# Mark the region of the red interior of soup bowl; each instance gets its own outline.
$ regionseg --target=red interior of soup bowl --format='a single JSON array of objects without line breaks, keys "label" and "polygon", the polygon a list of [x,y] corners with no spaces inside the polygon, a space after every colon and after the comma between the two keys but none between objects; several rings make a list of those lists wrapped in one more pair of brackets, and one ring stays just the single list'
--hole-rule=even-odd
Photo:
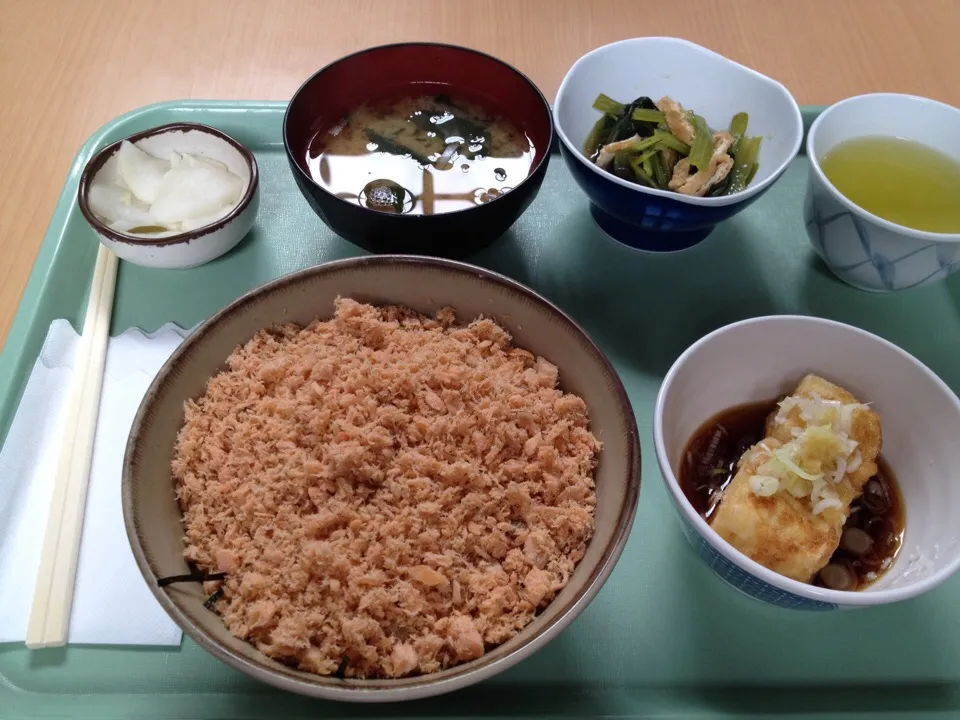
[{"label": "red interior of soup bowl", "polygon": [[285,119],[285,139],[293,157],[304,172],[308,173],[306,158],[310,141],[317,132],[328,128],[340,120],[342,116],[362,103],[393,98],[404,95],[445,93],[477,104],[492,114],[501,116],[525,132],[536,148],[531,174],[549,151],[552,134],[552,121],[548,102],[532,82],[516,69],[489,55],[458,46],[424,43],[406,43],[371,48],[340,59],[320,70],[305,82],[293,97]]}]

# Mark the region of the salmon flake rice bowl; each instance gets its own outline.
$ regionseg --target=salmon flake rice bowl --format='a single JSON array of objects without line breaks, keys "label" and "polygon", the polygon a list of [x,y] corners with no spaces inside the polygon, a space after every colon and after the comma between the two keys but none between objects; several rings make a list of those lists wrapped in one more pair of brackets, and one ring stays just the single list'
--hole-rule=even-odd
[{"label": "salmon flake rice bowl", "polygon": [[380,308],[340,298],[333,319],[306,326],[286,325],[263,331],[227,358],[228,369],[211,380],[202,398],[188,402],[173,464],[187,536],[186,559],[228,578],[210,583],[209,592],[223,591],[215,604],[229,629],[271,657],[320,674],[332,674],[343,664],[348,677],[392,677],[431,672],[482,656],[486,644],[497,645],[516,634],[566,584],[593,531],[595,496],[592,474],[600,444],[588,428],[584,400],[557,390],[557,367],[510,344],[510,335],[488,318],[457,328],[453,310],[442,309],[433,320],[396,306]]},{"label": "salmon flake rice bowl", "polygon": [[[493,314],[434,303],[424,314],[401,302],[369,302],[367,293],[335,293],[329,318],[280,317],[231,347],[225,360],[182,398],[178,421],[169,431],[167,483],[181,531],[176,540],[196,597],[206,606],[200,642],[224,657],[208,640],[211,630],[231,647],[253,647],[271,669],[314,679],[309,693],[325,696],[323,683],[419,683],[416,697],[439,692],[429,680],[453,674],[450,690],[510,665],[499,661],[554,635],[597,590],[620,552],[634,512],[639,479],[632,414],[625,434],[609,433],[627,460],[613,463],[630,474],[599,492],[604,430],[618,429],[605,416],[596,423],[578,384],[595,396],[594,379],[566,384],[566,375],[546,357],[525,348]],[[187,589],[185,584],[153,589],[166,608]],[[141,431],[152,391],[141,409],[131,440]],[[133,547],[143,570],[142,530]],[[151,570],[146,576],[152,587],[167,574]],[[130,489],[125,485],[125,513],[131,526]],[[230,317],[230,307],[197,332]],[[462,267],[455,263],[417,260],[417,264]],[[611,415],[607,397],[599,415]],[[257,671],[255,676],[288,687]],[[524,324],[511,317],[519,334]]]}]

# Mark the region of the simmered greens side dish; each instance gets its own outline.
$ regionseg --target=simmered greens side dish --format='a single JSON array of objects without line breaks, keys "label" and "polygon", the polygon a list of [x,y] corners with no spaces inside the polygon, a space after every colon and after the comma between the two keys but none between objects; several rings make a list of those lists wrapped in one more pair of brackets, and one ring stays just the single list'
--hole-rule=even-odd
[{"label": "simmered greens side dish", "polygon": [[665,95],[657,104],[644,95],[626,105],[600,93],[592,106],[604,114],[593,128],[584,145],[584,154],[597,165],[623,179],[648,187],[701,197],[728,195],[745,190],[757,172],[761,137],[747,137],[748,116],[745,112],[735,115],[728,130],[713,131],[703,118]]}]

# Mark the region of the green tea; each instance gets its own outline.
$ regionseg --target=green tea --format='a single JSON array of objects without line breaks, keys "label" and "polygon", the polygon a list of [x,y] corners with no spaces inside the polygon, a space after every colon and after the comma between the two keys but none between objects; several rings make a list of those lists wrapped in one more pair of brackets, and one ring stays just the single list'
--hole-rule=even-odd
[{"label": "green tea", "polygon": [[821,163],[823,172],[840,193],[865,210],[891,222],[913,229],[941,233],[960,233],[960,162],[924,144],[896,137],[872,136],[845,141],[830,151]]}]

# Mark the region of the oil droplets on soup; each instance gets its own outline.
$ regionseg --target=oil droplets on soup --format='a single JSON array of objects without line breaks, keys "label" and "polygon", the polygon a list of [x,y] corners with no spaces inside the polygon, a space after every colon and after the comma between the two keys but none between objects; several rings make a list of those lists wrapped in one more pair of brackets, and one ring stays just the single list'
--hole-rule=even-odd
[{"label": "oil droplets on soup", "polygon": [[533,164],[535,149],[529,138],[516,127],[502,118],[489,114],[476,105],[444,95],[429,95],[361,105],[336,125],[320,132],[312,139],[307,154],[308,167],[315,181],[340,198],[377,210],[390,213],[427,214],[451,212],[486,203],[507,192],[527,177]]}]

